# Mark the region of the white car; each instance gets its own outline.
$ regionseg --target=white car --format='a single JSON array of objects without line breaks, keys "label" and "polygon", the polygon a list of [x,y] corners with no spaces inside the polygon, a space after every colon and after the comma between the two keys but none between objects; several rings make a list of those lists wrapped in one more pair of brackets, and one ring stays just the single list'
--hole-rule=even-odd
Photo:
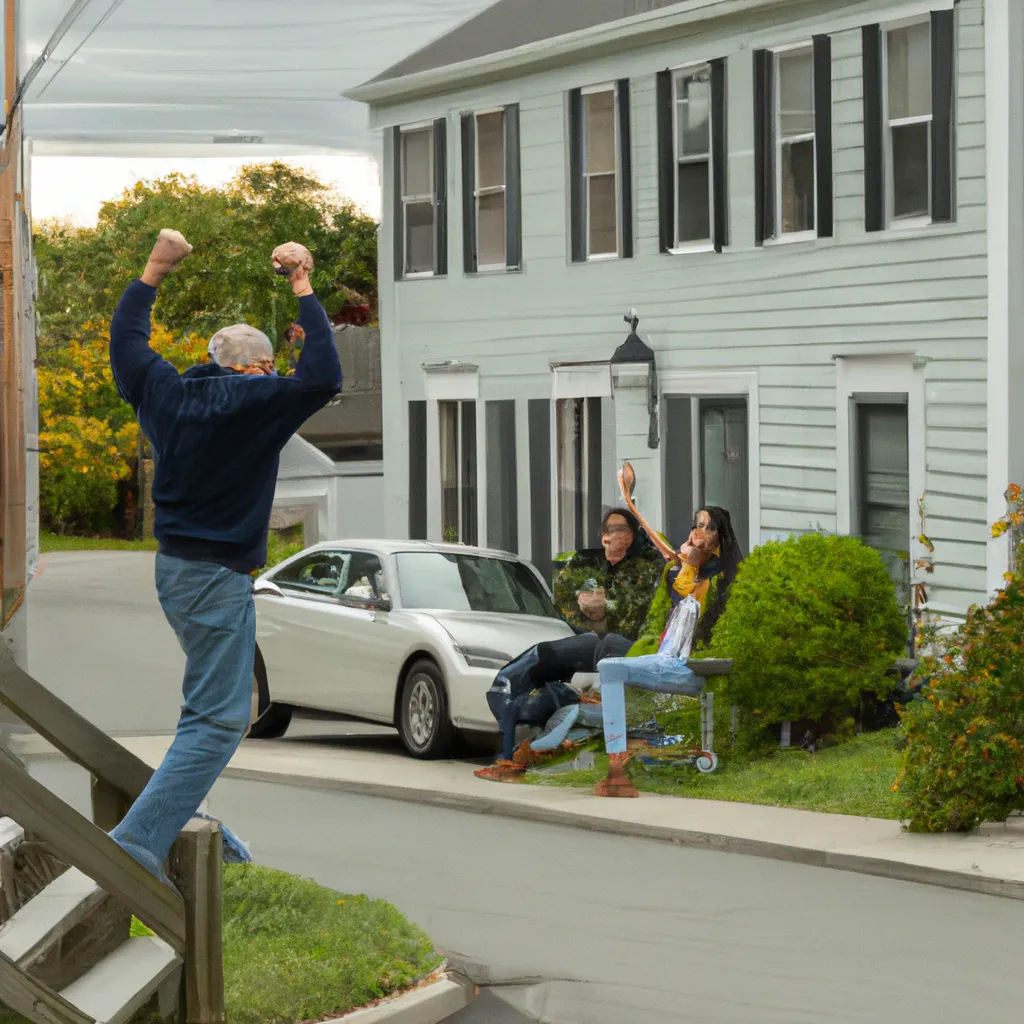
[{"label": "white car", "polygon": [[497,671],[510,660],[539,642],[572,636],[574,631],[559,617],[546,584],[531,563],[509,554],[449,544],[374,540],[323,542],[274,567],[256,581],[257,651],[254,678],[254,720],[249,736],[267,739],[283,736],[295,708],[309,708],[396,727],[408,751],[418,758],[440,758],[450,750],[457,730],[495,733],[498,727],[485,698]]}]

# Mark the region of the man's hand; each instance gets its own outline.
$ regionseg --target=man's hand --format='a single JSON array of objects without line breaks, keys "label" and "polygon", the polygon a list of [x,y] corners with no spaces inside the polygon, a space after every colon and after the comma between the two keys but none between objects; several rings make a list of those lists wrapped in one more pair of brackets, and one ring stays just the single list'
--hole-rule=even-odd
[{"label": "man's hand", "polygon": [[309,280],[309,274],[313,268],[312,256],[307,248],[296,242],[288,242],[276,247],[272,254],[271,261],[275,273],[287,275],[294,293],[300,297],[312,294],[312,289]]},{"label": "man's hand", "polygon": [[602,588],[595,591],[582,591],[577,594],[577,604],[582,614],[592,621],[599,621],[606,617],[606,591]]},{"label": "man's hand", "polygon": [[162,229],[149,257],[146,268],[142,276],[143,282],[156,288],[168,274],[192,251],[192,247],[180,232],[170,229]]}]

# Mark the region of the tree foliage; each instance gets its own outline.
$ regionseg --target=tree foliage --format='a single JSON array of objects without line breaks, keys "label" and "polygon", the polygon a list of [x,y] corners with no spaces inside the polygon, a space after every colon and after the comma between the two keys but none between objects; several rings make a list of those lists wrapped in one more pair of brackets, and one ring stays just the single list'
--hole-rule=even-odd
[{"label": "tree foliage", "polygon": [[840,723],[857,712],[864,694],[883,695],[894,687],[886,672],[905,651],[908,629],[896,601],[892,580],[879,554],[853,537],[810,534],[762,545],[745,558],[730,589],[729,602],[713,633],[710,654],[734,660],[727,684],[728,700],[742,709],[744,717],[768,725],[785,721],[829,719]]},{"label": "tree foliage", "polygon": [[72,341],[86,324],[109,319],[124,288],[142,271],[154,240],[162,227],[181,229],[194,247],[193,255],[162,285],[154,316],[174,333],[208,335],[231,322],[250,322],[278,340],[294,317],[294,300],[286,281],[269,274],[269,254],[279,242],[299,240],[313,252],[316,266],[311,283],[330,315],[338,317],[346,306],[361,302],[376,307],[376,223],[314,177],[279,162],[245,166],[234,180],[223,188],[203,186],[194,178],[176,173],[152,182],[142,181],[102,207],[95,229],[45,223],[36,235],[36,256],[40,274],[40,345],[45,357]]}]

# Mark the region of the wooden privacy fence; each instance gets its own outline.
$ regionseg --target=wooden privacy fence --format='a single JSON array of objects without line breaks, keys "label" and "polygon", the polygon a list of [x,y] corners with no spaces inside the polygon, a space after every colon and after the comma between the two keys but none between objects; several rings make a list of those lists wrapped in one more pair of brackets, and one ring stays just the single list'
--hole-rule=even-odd
[{"label": "wooden privacy fence", "polygon": [[[87,770],[92,777],[92,821],[84,817],[35,780],[9,750],[0,751],[0,823],[0,1001],[37,1024],[122,1024],[156,997],[163,1016],[177,1009],[186,1024],[220,1024],[224,1019],[221,937],[221,837],[219,823],[195,818],[180,835],[171,856],[171,873],[180,897],[124,852],[106,833],[116,826],[146,785],[153,771],[7,658],[0,665],[0,701],[67,758]],[[156,934],[145,938],[128,938],[133,915]]]}]

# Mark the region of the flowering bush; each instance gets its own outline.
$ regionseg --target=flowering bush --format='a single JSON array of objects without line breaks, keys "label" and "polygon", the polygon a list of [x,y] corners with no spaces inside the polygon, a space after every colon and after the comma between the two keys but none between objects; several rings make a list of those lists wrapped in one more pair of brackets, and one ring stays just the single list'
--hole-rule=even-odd
[{"label": "flowering bush", "polygon": [[[57,531],[105,532],[112,527],[120,482],[130,479],[135,469],[139,428],[131,407],[119,397],[109,365],[109,327],[106,323],[86,324],[78,338],[48,356],[47,364],[39,368],[40,507],[45,527]],[[206,341],[194,335],[178,340],[164,327],[154,326],[150,345],[180,370],[206,360]]]},{"label": "flowering bush", "polygon": [[[1005,576],[1005,586],[987,607],[970,609],[965,622],[957,631],[934,637],[916,672],[922,686],[922,699],[911,703],[901,714],[906,740],[902,768],[895,787],[904,795],[907,826],[911,832],[967,831],[987,821],[1002,821],[1015,811],[1024,810],[1024,631],[1024,578],[1018,570]],[[992,529],[996,537],[1021,524],[1021,489],[1015,486],[1008,491],[1009,512]]]}]

